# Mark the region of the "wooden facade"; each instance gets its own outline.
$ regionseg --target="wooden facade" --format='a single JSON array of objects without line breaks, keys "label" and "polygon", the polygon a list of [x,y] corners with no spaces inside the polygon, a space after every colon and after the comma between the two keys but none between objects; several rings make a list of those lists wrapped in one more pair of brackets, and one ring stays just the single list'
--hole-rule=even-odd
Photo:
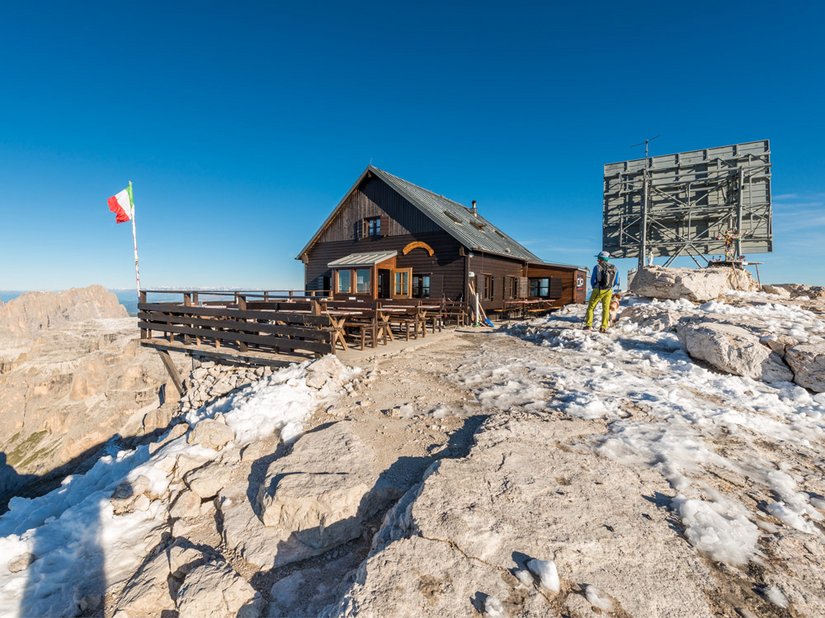
[{"label": "wooden facade", "polygon": [[[428,215],[426,210],[406,197],[368,168],[298,257],[305,264],[305,288],[309,291],[329,291],[337,298],[389,299],[402,297],[459,300],[466,301],[471,298],[471,287],[476,287],[486,311],[503,310],[509,301],[531,299],[553,300],[553,306],[584,302],[586,270],[573,266],[547,264],[521,257],[495,254],[460,242],[453,233]],[[329,267],[331,262],[350,256],[393,251],[397,254],[380,263],[344,268],[352,272],[341,275],[340,269]],[[510,241],[519,254],[533,255],[514,241]],[[357,276],[359,282],[348,287],[349,279]],[[401,285],[405,277],[409,277],[407,290]]]}]

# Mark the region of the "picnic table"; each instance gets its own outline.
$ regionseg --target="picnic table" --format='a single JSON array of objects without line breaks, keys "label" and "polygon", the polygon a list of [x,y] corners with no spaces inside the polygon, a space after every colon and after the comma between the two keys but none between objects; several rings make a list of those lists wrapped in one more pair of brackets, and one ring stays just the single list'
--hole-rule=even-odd
[{"label": "picnic table", "polygon": [[345,325],[348,319],[363,315],[363,311],[340,309],[331,309],[324,312],[328,315],[332,329],[332,344],[333,350],[338,342],[340,342],[344,351],[348,350],[348,346],[346,342],[346,338]]}]

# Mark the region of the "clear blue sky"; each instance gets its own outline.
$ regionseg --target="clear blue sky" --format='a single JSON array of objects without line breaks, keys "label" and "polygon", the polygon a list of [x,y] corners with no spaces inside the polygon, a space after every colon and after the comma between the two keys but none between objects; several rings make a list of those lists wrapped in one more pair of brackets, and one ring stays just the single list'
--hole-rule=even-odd
[{"label": "clear blue sky", "polygon": [[481,212],[546,260],[588,264],[600,246],[602,164],[643,154],[630,146],[654,134],[653,154],[769,138],[772,143],[775,253],[764,257],[763,278],[825,284],[825,39],[825,9],[821,3],[718,2],[491,3],[299,2],[4,2],[0,15],[0,289],[49,289],[97,283],[125,289],[134,284],[129,225],[116,226],[105,199],[134,180],[143,284],[149,286],[301,287],[303,270],[294,257],[368,162],[464,203],[477,198]]}]

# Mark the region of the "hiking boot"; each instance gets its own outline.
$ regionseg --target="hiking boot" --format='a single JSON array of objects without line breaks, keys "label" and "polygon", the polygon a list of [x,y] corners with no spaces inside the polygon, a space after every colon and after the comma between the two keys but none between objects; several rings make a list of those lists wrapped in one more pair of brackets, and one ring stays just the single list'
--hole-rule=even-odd
[{"label": "hiking boot", "polygon": [[586,326],[583,326],[582,330],[587,331],[591,331],[593,330],[592,326],[584,325]]},{"label": "hiking boot", "polygon": [[602,333],[607,333],[607,329],[605,328],[600,328],[599,332]]}]

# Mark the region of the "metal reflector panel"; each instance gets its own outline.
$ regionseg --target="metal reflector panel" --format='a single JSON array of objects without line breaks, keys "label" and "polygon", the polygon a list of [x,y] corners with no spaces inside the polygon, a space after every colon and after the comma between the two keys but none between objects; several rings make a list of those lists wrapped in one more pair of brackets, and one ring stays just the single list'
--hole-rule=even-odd
[{"label": "metal reflector panel", "polygon": [[[727,146],[606,164],[604,172],[603,248],[616,257],[638,257],[644,240],[647,255],[676,257],[683,255],[696,257],[726,253],[726,243],[736,242],[737,255],[772,252],[772,222],[770,176],[770,148],[768,139]],[[646,227],[647,233],[643,240],[641,230]],[[647,209],[643,209],[647,193]]]}]

